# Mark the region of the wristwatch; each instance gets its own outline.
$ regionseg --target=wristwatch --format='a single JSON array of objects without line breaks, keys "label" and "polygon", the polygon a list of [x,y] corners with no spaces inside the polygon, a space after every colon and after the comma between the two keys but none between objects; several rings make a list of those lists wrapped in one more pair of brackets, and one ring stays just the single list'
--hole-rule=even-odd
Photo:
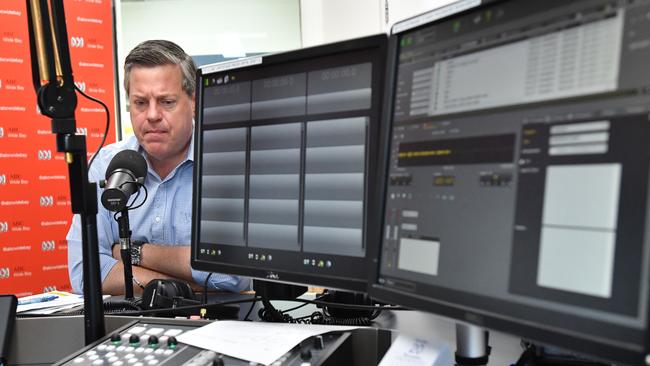
[{"label": "wristwatch", "polygon": [[141,265],[142,255],[142,246],[146,243],[143,241],[137,240],[131,242],[131,261],[132,265],[137,266]]}]

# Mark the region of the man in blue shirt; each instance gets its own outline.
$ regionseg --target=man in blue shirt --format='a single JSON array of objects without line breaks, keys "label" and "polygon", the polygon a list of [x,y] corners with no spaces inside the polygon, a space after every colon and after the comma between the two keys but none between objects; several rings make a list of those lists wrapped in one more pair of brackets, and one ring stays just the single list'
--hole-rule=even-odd
[{"label": "man in blue shirt", "polygon": [[[116,153],[127,148],[140,152],[147,160],[148,170],[145,185],[149,196],[140,207],[128,212],[133,241],[141,242],[139,254],[134,260],[133,274],[135,292],[139,292],[142,286],[155,278],[176,278],[202,285],[207,277],[207,273],[194,270],[190,266],[190,249],[192,213],[193,139],[193,120],[195,105],[195,79],[196,67],[192,59],[177,45],[169,41],[155,40],[144,42],[134,48],[125,59],[125,84],[134,136],[107,146],[98,152],[90,168],[88,180],[96,182],[104,179],[107,166]],[[101,274],[103,292],[107,294],[124,294],[123,264],[120,259],[119,245],[112,245],[119,241],[118,225],[112,213],[99,204],[97,218]],[[75,292],[82,292],[82,247],[80,217],[75,215],[67,237],[70,281]],[[249,287],[249,279],[214,273],[210,279],[211,287],[231,291],[240,291]],[[143,203],[144,193],[142,189],[133,206]],[[99,187],[98,197],[102,195]]]}]

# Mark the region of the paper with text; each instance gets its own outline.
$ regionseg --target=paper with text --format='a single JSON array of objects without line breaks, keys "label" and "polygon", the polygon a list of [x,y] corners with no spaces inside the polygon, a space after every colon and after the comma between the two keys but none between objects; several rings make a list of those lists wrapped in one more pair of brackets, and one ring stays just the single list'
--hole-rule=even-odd
[{"label": "paper with text", "polygon": [[395,365],[404,366],[449,366],[454,365],[451,348],[446,342],[434,339],[428,339],[416,338],[404,335],[399,335],[393,342],[390,348],[380,362],[379,366],[391,366]]},{"label": "paper with text", "polygon": [[200,328],[187,332],[179,336],[178,340],[183,343],[210,350],[230,356],[267,365],[271,364],[304,340],[309,337],[334,331],[345,331],[355,329],[359,327],[297,324],[273,323],[234,321],[217,321]]}]

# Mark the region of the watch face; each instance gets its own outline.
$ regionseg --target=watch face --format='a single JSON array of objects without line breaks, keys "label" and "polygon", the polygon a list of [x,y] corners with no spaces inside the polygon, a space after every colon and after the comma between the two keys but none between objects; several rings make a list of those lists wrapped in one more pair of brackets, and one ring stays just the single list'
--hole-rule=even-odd
[{"label": "watch face", "polygon": [[142,242],[134,241],[136,242],[132,242],[131,249],[131,259],[132,265],[139,265],[141,260],[141,248]]}]

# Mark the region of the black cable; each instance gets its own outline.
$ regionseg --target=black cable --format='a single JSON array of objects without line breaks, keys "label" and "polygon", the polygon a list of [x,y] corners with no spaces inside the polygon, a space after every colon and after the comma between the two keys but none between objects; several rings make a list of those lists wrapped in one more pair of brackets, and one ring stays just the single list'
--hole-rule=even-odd
[{"label": "black cable", "polygon": [[208,303],[208,283],[210,279],[213,274],[213,272],[210,272],[207,276],[204,282],[203,287],[203,303],[206,304]]},{"label": "black cable", "polygon": [[372,322],[372,319],[368,317],[357,317],[347,318],[333,317],[327,316],[320,312],[314,312],[312,315],[309,324],[332,325],[358,326],[370,326]]},{"label": "black cable", "polygon": [[262,299],[264,307],[257,312],[261,320],[268,322],[296,323],[301,324],[341,325],[352,326],[367,326],[371,325],[372,321],[378,314],[373,313],[374,316],[369,317],[365,316],[342,318],[344,317],[333,317],[323,312],[317,311],[310,315],[294,318],[285,311],[278,310],[266,299]]},{"label": "black cable", "polygon": [[318,305],[336,308],[346,309],[351,310],[412,310],[405,307],[400,306],[388,305],[359,305],[351,304],[335,303],[323,301],[315,300],[310,300],[295,298],[297,299],[285,300],[288,301],[292,301],[303,302]]},{"label": "black cable", "polygon": [[[142,202],[136,206],[132,206],[133,204],[138,198],[140,194],[140,190],[137,191],[136,195],[132,201],[130,206],[126,205],[128,210],[133,210],[138,208],[142,206],[146,201],[148,197],[148,191],[145,185],[135,181],[129,181],[121,184],[120,187],[123,185],[128,184],[134,183],[139,185],[140,187],[144,189],[145,193],[145,196]],[[122,211],[115,211],[113,215],[114,220],[117,221],[117,214],[121,212]]]},{"label": "black cable", "polygon": [[140,305],[139,300],[131,300],[126,299],[122,300],[114,300],[103,302],[103,306],[105,313],[120,313],[124,311],[130,310],[134,310],[138,311],[142,309]]},{"label": "black cable", "polygon": [[104,134],[100,144],[96,151],[92,156],[88,164],[88,170],[89,170],[95,158],[104,145],[110,128],[110,112],[108,106],[100,100],[90,96],[86,94],[75,84],[74,86],[76,91],[78,91],[82,95],[88,99],[93,101],[101,105],[105,109],[106,115],[106,124]]},{"label": "black cable", "polygon": [[288,309],[282,311],[286,313],[297,310],[306,306],[310,304],[308,303],[304,303],[298,306]]},{"label": "black cable", "polygon": [[[283,312],[287,313],[304,307],[310,304],[308,303],[304,303],[301,305],[299,305],[293,308],[287,309],[288,310],[283,310]],[[313,301],[318,301],[321,299],[326,297],[326,294],[322,294],[314,299]],[[290,299],[289,301],[291,301]]]},{"label": "black cable", "polygon": [[261,299],[264,307],[259,310],[258,315],[261,320],[268,322],[278,322],[291,323],[293,319],[291,316],[281,311],[276,309],[270,302],[270,300],[266,298]]},{"label": "black cable", "polygon": [[[133,210],[138,208],[142,206],[146,201],[148,197],[148,191],[145,185],[138,182],[127,182],[130,183],[135,183],[141,186],[139,187],[144,189],[145,194],[144,198],[141,203],[136,206],[130,206],[129,205],[128,210]],[[140,190],[138,190],[135,197],[132,202],[131,205],[136,201],[140,194]]]},{"label": "black cable", "polygon": [[[261,299],[255,297],[253,298],[208,304],[193,305],[187,306],[183,306],[172,308],[155,309],[138,311],[128,311],[121,313],[121,315],[130,316],[145,316],[145,315],[168,312],[172,313],[176,311],[193,310],[199,310],[203,308],[217,307],[225,305],[239,304],[251,302],[255,303]],[[324,305],[324,306],[337,307],[356,310],[373,310],[377,311],[386,310],[412,310],[399,306],[384,305],[380,306],[356,305],[331,303],[327,302],[301,299],[293,299],[287,301],[293,301]],[[25,314],[17,317],[38,317],[59,316],[62,314],[55,314],[51,315],[47,314]],[[261,312],[264,309],[260,309]]]},{"label": "black cable", "polygon": [[[322,295],[314,300],[308,300],[297,298],[286,301],[295,301],[305,303],[303,305],[283,311],[277,310],[268,299],[262,299],[264,307],[259,310],[258,315],[262,321],[273,322],[312,324],[339,325],[362,326],[367,326],[371,324],[373,320],[379,316],[383,310],[409,310],[399,306],[356,305],[350,304],[336,303],[321,301],[326,295]],[[371,314],[367,316],[348,317],[332,316],[327,311],[328,306],[330,308],[337,308],[349,310],[372,310]],[[314,304],[319,305],[324,308],[323,312],[317,311],[308,316],[294,318],[286,313],[290,312],[308,304]]]},{"label": "black cable", "polygon": [[[250,298],[248,299],[237,300],[207,304],[203,304],[156,309],[133,311],[125,311],[120,313],[120,315],[129,316],[144,316],[154,314],[169,312],[170,314],[174,314],[174,312],[179,312],[187,310],[199,310],[205,308],[210,308],[214,307],[217,308],[221,306],[260,301],[258,298]],[[16,317],[33,318],[51,317],[65,315],[79,315],[83,314],[83,309],[79,313],[75,312],[68,313],[46,314],[23,314],[21,317],[19,313]]]},{"label": "black cable", "polygon": [[307,315],[295,318],[293,319],[295,320],[299,323],[301,323],[312,318],[313,314],[309,314],[311,315]]},{"label": "black cable", "polygon": [[258,300],[253,298],[254,299],[246,299],[229,301],[225,302],[221,302],[209,304],[202,304],[185,306],[181,306],[169,308],[156,309],[137,311],[130,311],[122,313],[121,315],[130,316],[137,316],[169,312],[172,314],[177,311],[194,310],[199,310],[205,308],[207,309],[212,308],[219,308],[220,306],[252,302]]},{"label": "black cable", "polygon": [[[257,301],[253,301],[255,302],[252,302],[251,306],[243,319],[245,321],[250,320],[248,319],[254,308]],[[260,300],[258,297],[258,301]]]},{"label": "black cable", "polygon": [[[269,322],[279,322],[309,324],[341,325],[358,326],[368,326],[381,314],[382,310],[408,310],[399,306],[357,305],[341,303],[334,303],[320,300],[327,297],[326,293],[313,300],[308,300],[296,298],[287,301],[293,301],[302,302],[305,304],[282,311],[276,310],[268,299],[263,299],[264,308],[259,310],[258,315],[261,320]],[[369,315],[353,316],[348,317],[334,316],[329,313],[328,308],[339,308],[349,310],[373,310]],[[317,311],[310,315],[294,318],[286,313],[301,308],[309,304],[315,304],[323,308],[323,312]]]},{"label": "black cable", "polygon": [[302,298],[286,299],[281,299],[284,301],[302,302],[305,303],[319,305],[326,307],[338,308],[352,310],[413,310],[402,306],[390,305],[361,305],[355,304],[337,303],[318,300],[326,296],[322,295],[313,300],[301,299]]}]

